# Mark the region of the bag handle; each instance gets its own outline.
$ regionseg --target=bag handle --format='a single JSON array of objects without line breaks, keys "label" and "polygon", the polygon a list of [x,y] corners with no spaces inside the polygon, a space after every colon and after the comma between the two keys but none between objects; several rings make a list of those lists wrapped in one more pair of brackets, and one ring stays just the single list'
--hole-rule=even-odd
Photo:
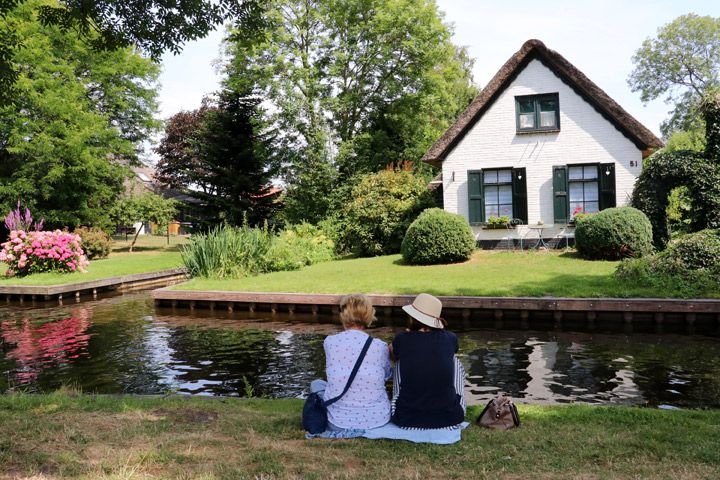
[{"label": "bag handle", "polygon": [[482,418],[488,410],[492,404],[493,404],[494,400],[490,400],[486,405],[479,416],[478,416],[476,420],[476,424],[480,425],[480,422]]},{"label": "bag handle", "polygon": [[371,344],[374,338],[368,335],[368,338],[365,343],[361,351],[342,393],[336,397],[332,399],[325,401],[324,405],[327,407],[341,399],[349,389],[358,371]]}]

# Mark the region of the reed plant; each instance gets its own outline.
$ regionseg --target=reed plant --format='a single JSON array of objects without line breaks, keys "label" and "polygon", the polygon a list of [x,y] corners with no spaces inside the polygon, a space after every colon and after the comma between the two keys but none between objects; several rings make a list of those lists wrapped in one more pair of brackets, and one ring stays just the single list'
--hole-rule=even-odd
[{"label": "reed plant", "polygon": [[193,236],[189,245],[185,246],[182,251],[182,259],[191,276],[218,279],[233,279],[282,270],[296,270],[306,265],[333,259],[334,243],[315,227],[305,224],[297,226],[291,226],[276,234],[267,227],[250,227],[246,225],[241,227],[225,226],[217,227],[206,234]]},{"label": "reed plant", "polygon": [[238,278],[265,272],[265,258],[273,243],[274,235],[267,227],[261,228],[254,228],[246,225],[241,227],[223,226],[215,228],[203,235],[193,235],[190,244],[184,247],[181,252],[182,260],[191,276],[222,279],[229,278]]}]

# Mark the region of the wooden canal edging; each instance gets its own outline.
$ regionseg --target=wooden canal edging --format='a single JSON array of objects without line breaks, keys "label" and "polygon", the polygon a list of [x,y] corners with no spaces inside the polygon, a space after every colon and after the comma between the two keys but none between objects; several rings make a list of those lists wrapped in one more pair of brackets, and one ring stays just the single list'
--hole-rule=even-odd
[{"label": "wooden canal edging", "polygon": [[[492,297],[442,296],[443,312],[447,318],[458,317],[467,321],[478,316],[490,317],[496,320],[511,318],[519,320],[521,324],[526,324],[531,317],[547,317],[558,327],[565,319],[582,322],[591,326],[599,316],[613,319],[628,324],[639,321],[649,321],[655,324],[682,322],[692,326],[698,321],[720,328],[720,299],[610,298],[515,297]],[[191,309],[200,308],[255,311],[285,312],[292,314],[298,312],[308,312],[315,315],[321,312],[338,314],[338,305],[343,295],[331,294],[275,293],[222,291],[199,291],[160,289],[152,292],[156,305]],[[369,295],[380,316],[405,315],[399,308],[412,302],[414,295]]]},{"label": "wooden canal edging", "polygon": [[48,286],[14,285],[0,285],[0,298],[5,298],[6,302],[15,301],[23,302],[27,300],[32,301],[55,301],[62,303],[64,299],[72,298],[79,302],[81,295],[92,295],[94,299],[101,291],[128,291],[142,289],[166,287],[186,280],[187,274],[185,268],[176,268],[167,270],[126,275],[95,280]]}]

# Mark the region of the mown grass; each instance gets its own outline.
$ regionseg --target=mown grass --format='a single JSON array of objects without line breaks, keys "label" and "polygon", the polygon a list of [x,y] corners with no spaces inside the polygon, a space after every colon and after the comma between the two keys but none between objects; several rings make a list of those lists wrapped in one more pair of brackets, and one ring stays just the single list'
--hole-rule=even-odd
[{"label": "mown grass", "polygon": [[[473,426],[463,432],[460,444],[441,446],[382,440],[305,440],[299,422],[301,400],[99,397],[60,393],[36,396],[18,394],[0,397],[0,423],[5,433],[0,439],[0,478],[160,479],[391,478],[540,478],[622,479],[626,478],[695,479],[720,477],[720,411],[667,411],[624,407],[560,406],[520,406],[523,428],[506,432],[487,431]],[[472,421],[479,412],[479,407],[471,407],[468,417]]]},{"label": "mown grass", "polygon": [[128,250],[131,239],[126,242],[123,237],[113,241],[112,251],[109,257],[105,259],[91,261],[86,273],[77,272],[69,273],[44,273],[34,274],[24,277],[15,277],[7,278],[1,275],[6,269],[5,265],[0,262],[0,285],[55,285],[95,280],[118,276],[164,270],[180,267],[182,263],[179,251],[179,245],[187,241],[181,237],[177,238],[171,237],[171,244],[167,246],[165,237],[151,236],[140,236],[134,252],[129,254]]},{"label": "mown grass", "polygon": [[506,296],[605,297],[673,297],[682,295],[670,287],[664,290],[621,283],[613,276],[618,262],[582,260],[573,253],[553,252],[501,252],[477,251],[470,261],[460,264],[429,266],[411,266],[403,264],[399,255],[333,261],[318,264],[295,271],[279,272],[234,280],[213,280],[197,278],[173,288],[188,290],[216,290],[296,292],[341,294],[354,292],[396,294],[414,294],[425,292],[437,295]]}]

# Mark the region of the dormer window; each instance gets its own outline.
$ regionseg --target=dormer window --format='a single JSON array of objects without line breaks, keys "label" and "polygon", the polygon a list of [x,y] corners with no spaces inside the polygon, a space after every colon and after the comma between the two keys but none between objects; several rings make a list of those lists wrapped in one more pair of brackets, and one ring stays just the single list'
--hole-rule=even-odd
[{"label": "dormer window", "polygon": [[560,129],[559,105],[558,93],[515,97],[516,103],[516,128],[518,133],[538,132],[547,131],[556,131]]}]

